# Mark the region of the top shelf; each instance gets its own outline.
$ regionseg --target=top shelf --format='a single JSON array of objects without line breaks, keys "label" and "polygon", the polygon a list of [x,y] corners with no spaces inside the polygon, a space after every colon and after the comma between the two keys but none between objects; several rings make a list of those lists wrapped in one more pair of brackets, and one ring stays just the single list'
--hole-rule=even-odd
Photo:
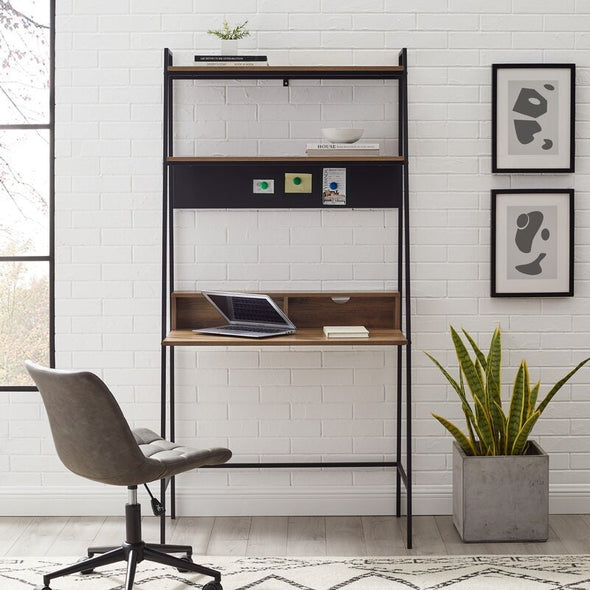
[{"label": "top shelf", "polygon": [[270,66],[220,66],[209,65],[205,66],[167,66],[167,74],[174,79],[263,79],[398,79],[402,77],[405,71],[404,66]]}]

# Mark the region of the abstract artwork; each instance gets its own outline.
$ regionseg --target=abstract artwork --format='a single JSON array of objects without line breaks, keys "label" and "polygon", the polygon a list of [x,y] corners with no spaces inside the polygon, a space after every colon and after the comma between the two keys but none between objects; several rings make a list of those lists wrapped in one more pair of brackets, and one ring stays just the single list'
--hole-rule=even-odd
[{"label": "abstract artwork", "polygon": [[575,64],[492,64],[492,172],[574,172],[574,147],[575,99],[574,94]]},{"label": "abstract artwork", "polygon": [[524,189],[520,190],[492,190],[492,248],[491,293],[492,297],[507,296],[573,296],[574,191],[570,189],[552,189],[546,190]]}]

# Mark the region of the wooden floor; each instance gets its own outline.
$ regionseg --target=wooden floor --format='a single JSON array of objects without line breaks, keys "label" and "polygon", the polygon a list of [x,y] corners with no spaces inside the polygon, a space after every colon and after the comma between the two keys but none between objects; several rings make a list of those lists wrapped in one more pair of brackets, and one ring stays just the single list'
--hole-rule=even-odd
[{"label": "wooden floor", "polygon": [[[405,518],[387,517],[181,517],[173,521],[168,520],[167,543],[192,544],[195,555],[274,556],[350,556],[383,555],[508,554],[590,554],[590,515],[551,515],[550,520],[550,537],[546,543],[466,544],[461,542],[449,516],[414,516],[414,548],[408,551],[405,546]],[[83,555],[87,546],[114,545],[121,541],[124,534],[124,520],[118,517],[0,517],[0,556],[74,556]],[[159,522],[153,517],[144,517],[143,524],[144,540],[158,542]]]}]

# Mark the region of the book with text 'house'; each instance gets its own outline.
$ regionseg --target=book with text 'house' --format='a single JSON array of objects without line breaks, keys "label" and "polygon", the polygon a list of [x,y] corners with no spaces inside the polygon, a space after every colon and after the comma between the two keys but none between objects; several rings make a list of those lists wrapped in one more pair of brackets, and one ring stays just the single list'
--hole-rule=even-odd
[{"label": "book with text 'house'", "polygon": [[363,143],[359,144],[334,143],[308,143],[306,147],[306,154],[310,156],[341,155],[355,155],[360,156],[365,155],[374,156],[378,156],[380,152],[379,143]]}]

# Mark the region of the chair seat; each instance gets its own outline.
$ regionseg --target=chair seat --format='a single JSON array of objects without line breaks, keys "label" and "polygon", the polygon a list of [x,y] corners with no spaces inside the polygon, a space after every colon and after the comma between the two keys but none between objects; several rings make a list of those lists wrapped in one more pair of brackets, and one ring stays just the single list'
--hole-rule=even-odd
[{"label": "chair seat", "polygon": [[154,432],[146,428],[139,428],[131,430],[135,439],[145,457],[161,463],[162,471],[156,479],[168,478],[178,474],[201,466],[225,463],[231,458],[232,453],[229,449],[225,448],[197,449],[166,440]]}]

